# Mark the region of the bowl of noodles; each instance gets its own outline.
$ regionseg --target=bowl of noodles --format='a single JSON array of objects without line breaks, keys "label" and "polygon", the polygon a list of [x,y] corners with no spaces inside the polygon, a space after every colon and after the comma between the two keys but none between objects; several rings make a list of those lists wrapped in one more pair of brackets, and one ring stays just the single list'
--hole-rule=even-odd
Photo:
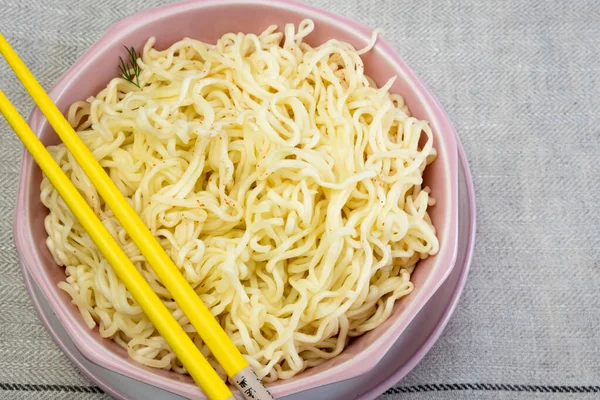
[{"label": "bowl of noodles", "polygon": [[[49,94],[258,374],[277,397],[358,376],[374,367],[448,275],[456,258],[457,206],[457,162],[455,132],[446,114],[422,82],[377,33],[348,19],[290,1],[193,1],[144,11],[116,23],[56,84]],[[98,365],[187,397],[203,398],[196,386],[29,155],[23,155],[15,222],[15,238],[20,258],[79,350]],[[190,324],[37,108],[30,117],[31,126],[168,308],[221,375],[226,377]]]}]

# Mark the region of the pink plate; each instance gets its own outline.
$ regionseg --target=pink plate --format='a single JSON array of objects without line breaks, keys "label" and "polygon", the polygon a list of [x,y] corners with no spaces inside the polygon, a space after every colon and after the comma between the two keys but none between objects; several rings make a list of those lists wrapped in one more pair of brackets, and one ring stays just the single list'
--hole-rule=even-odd
[{"label": "pink plate", "polygon": [[[458,207],[457,194],[457,160],[455,132],[446,114],[426,87],[402,61],[390,45],[379,39],[375,48],[364,56],[366,70],[379,85],[395,74],[399,77],[391,90],[401,94],[414,116],[430,121],[439,157],[426,171],[425,183],[430,186],[438,204],[431,209],[431,217],[437,229],[441,245],[439,254],[421,262],[413,275],[415,291],[395,305],[392,315],[383,325],[357,339],[340,355],[291,379],[268,385],[275,396],[280,397],[359,376],[371,370],[382,358],[448,276],[454,266],[457,252]],[[97,93],[117,74],[116,61],[123,51],[122,45],[140,47],[149,36],[156,36],[159,49],[186,36],[213,42],[223,33],[240,31],[259,33],[271,24],[299,23],[302,19],[312,18],[317,28],[308,41],[315,45],[333,37],[351,43],[359,49],[369,41],[371,30],[353,21],[304,5],[287,1],[206,0],[181,3],[140,12],[117,23],[57,82],[49,94],[64,113],[71,103]],[[97,330],[89,330],[69,297],[55,286],[64,278],[64,270],[55,264],[45,245],[44,217],[47,213],[39,198],[40,170],[26,153],[22,161],[15,220],[15,241],[23,263],[79,351],[91,361],[121,374],[187,397],[204,398],[200,390],[189,377],[162,370],[146,368],[129,359],[126,352],[112,341],[101,338]],[[41,113],[36,108],[29,119],[31,127],[45,144],[57,143],[58,139]]]}]

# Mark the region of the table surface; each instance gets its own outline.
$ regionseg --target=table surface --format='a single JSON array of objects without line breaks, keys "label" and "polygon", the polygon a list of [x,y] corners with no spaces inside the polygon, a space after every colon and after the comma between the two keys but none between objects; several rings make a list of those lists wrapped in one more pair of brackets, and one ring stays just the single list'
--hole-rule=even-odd
[{"label": "table surface", "polygon": [[[468,156],[475,181],[478,210],[477,241],[472,271],[456,313],[434,348],[408,377],[384,395],[381,399],[591,399],[600,397],[600,214],[598,203],[600,196],[600,1],[389,0],[317,0],[310,4],[350,17],[372,27],[380,27],[404,59],[440,99],[455,124]],[[81,375],[54,344],[36,314],[24,286],[11,233],[22,146],[2,118],[0,122],[0,382],[0,399],[107,399]],[[0,0],[0,31],[8,38],[46,89],[115,21],[145,7],[165,2],[153,0],[63,0],[48,2],[41,0]],[[4,62],[0,61],[0,87],[24,115],[28,115],[33,105]]]}]

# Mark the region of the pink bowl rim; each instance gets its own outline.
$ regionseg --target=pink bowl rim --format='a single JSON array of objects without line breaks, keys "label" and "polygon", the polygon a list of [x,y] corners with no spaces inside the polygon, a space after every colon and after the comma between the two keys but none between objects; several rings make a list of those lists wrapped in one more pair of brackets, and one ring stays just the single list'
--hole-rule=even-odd
[{"label": "pink bowl rim", "polygon": [[[351,366],[341,364],[321,373],[293,382],[277,385],[272,388],[275,395],[281,396],[329,383],[351,378],[371,369],[392,345],[394,341],[408,325],[448,276],[454,266],[457,254],[456,234],[458,214],[456,132],[444,110],[427,87],[400,58],[391,45],[380,38],[376,47],[383,57],[389,58],[406,77],[406,82],[417,95],[423,107],[434,117],[430,121],[433,125],[437,125],[443,139],[440,143],[448,156],[444,167],[447,172],[445,178],[452,181],[448,186],[451,190],[447,195],[451,199],[447,217],[453,223],[446,223],[444,234],[446,240],[437,256],[436,268],[444,272],[427,280],[434,283],[407,307],[403,314],[386,332],[370,344],[367,351],[363,351],[353,358]],[[56,304],[60,302],[53,294],[56,290],[45,278],[44,273],[38,268],[32,268],[39,261],[27,251],[30,246],[25,228],[29,222],[25,211],[29,204],[27,193],[23,190],[34,162],[26,152],[22,160],[14,228],[16,246],[29,272],[49,301],[77,348],[85,357],[101,366],[117,371],[129,377],[185,395],[198,396],[197,388],[166,377],[148,373],[143,367],[135,368],[114,357],[105,347],[93,350],[83,338],[90,332],[82,332],[75,321],[73,313]],[[368,40],[371,34],[370,29],[352,20],[295,1],[273,0],[192,0],[145,10],[124,18],[115,24],[58,80],[49,93],[54,100],[63,95],[69,81],[76,77],[79,70],[96,61],[94,54],[99,54],[121,36],[131,32],[149,22],[182,12],[227,4],[231,6],[246,4],[261,5],[295,10],[315,20],[329,19],[334,21],[345,30],[357,37]],[[37,133],[47,123],[37,107],[32,113],[29,120],[30,125]],[[440,263],[446,267],[440,269]]]}]

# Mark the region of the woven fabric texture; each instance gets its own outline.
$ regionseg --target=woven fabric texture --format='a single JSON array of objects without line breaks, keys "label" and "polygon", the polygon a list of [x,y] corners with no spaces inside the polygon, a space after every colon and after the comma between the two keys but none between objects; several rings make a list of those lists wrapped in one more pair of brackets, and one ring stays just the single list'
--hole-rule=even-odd
[{"label": "woven fabric texture", "polygon": [[[476,189],[478,212],[477,240],[473,267],[457,311],[437,344],[409,376],[380,398],[385,399],[600,399],[600,231],[600,162],[600,2],[593,0],[505,0],[314,0],[309,3],[357,20],[369,26],[382,28],[385,36],[438,97],[455,124],[470,161]],[[92,383],[83,377],[55,345],[36,314],[23,283],[13,239],[12,226],[22,146],[4,120],[0,119],[0,354],[0,399],[108,399]],[[0,0],[0,31],[9,39],[44,87],[49,88],[68,67],[118,19],[147,7],[166,3],[156,0]],[[0,87],[24,115],[30,114],[33,104],[4,62],[0,61]]]}]

